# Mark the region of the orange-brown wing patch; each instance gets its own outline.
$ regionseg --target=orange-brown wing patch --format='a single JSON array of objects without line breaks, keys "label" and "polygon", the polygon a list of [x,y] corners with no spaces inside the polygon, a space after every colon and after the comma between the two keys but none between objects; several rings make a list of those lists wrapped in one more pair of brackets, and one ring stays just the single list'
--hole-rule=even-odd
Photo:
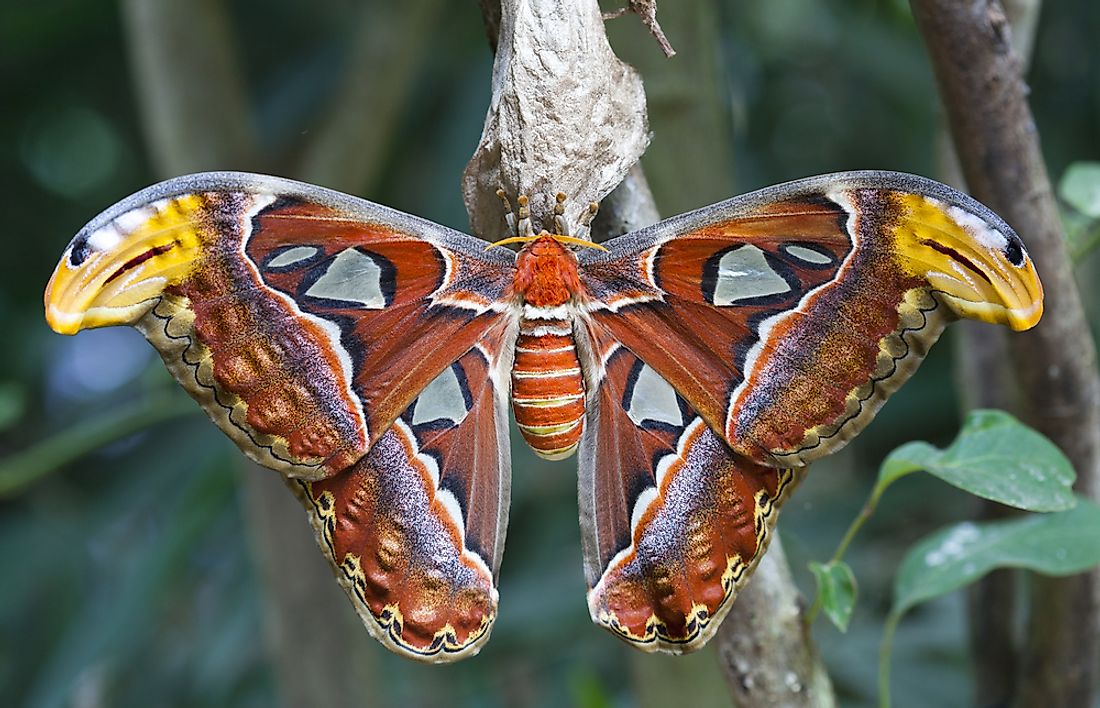
[{"label": "orange-brown wing patch", "polygon": [[446,249],[382,225],[361,223],[323,206],[289,201],[266,209],[253,220],[254,230],[245,250],[269,286],[289,297],[300,311],[328,323],[350,363],[354,393],[364,404],[370,443],[401,413],[407,408],[426,383],[467,350],[498,320],[499,313],[489,308],[502,297],[511,277],[508,271],[463,258]]},{"label": "orange-brown wing patch", "polygon": [[[758,213],[705,225],[661,242],[632,257],[583,265],[582,277],[594,299],[592,317],[627,347],[663,375],[715,431],[726,431],[732,392],[745,381],[745,373],[761,346],[761,334],[770,319],[799,308],[814,293],[836,279],[854,244],[844,229],[848,213],[835,203],[816,200],[793,200],[772,204]],[[605,301],[615,302],[615,307],[602,307]]]},{"label": "orange-brown wing patch", "polygon": [[608,354],[598,396],[581,449],[581,505],[590,608],[594,621],[633,645],[646,650],[684,653],[702,646],[716,630],[738,590],[766,549],[779,506],[795,483],[793,473],[740,460],[655,371],[625,349],[615,348]]},{"label": "orange-brown wing patch", "polygon": [[56,330],[71,333],[89,327],[132,323],[159,349],[170,371],[242,450],[256,461],[293,477],[315,479],[336,473],[358,460],[433,378],[469,349],[500,319],[514,268],[503,254],[486,255],[476,240],[400,213],[318,188],[255,175],[216,173],[172,180],[139,193],[103,213],[74,238],[58,266],[46,293],[47,317]]},{"label": "orange-brown wing patch", "polygon": [[797,465],[819,457],[857,433],[895,389],[911,374],[944,327],[946,314],[928,291],[925,282],[901,269],[889,238],[890,226],[900,216],[888,201],[883,205],[876,194],[858,193],[860,240],[836,282],[807,298],[799,308],[776,318],[761,334],[761,341],[749,377],[732,392],[726,431],[738,451],[755,459]]},{"label": "orange-brown wing patch", "polygon": [[392,650],[418,660],[434,662],[452,661],[476,653],[487,638],[497,610],[496,576],[506,523],[509,467],[503,395],[496,391],[489,375],[491,355],[481,348],[471,351],[437,377],[360,462],[344,473],[319,482],[292,482],[312,518],[319,544],[333,565],[338,578],[371,633]]}]

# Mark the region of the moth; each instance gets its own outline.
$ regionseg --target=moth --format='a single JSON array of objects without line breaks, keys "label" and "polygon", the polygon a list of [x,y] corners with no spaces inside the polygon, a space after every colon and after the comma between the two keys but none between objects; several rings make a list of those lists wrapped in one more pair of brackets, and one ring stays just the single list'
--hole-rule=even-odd
[{"label": "moth", "polygon": [[709,640],[767,547],[779,509],[807,465],[845,444],[869,422],[888,396],[910,376],[947,323],[961,316],[1027,330],[1042,316],[1042,285],[1018,235],[989,209],[944,185],[913,175],[869,171],[824,175],[768,188],[658,223],[595,247],[560,228],[536,234],[521,212],[518,252],[379,205],[318,187],[268,176],[222,172],[181,177],[150,187],[107,209],[79,232],[64,252],[45,293],[46,318],[58,333],[121,324],[135,325],[159,351],[171,373],[248,457],[282,474],[307,511],[319,545],[370,633],[389,649],[418,660],[442,663],[477,653],[497,613],[497,581],[508,511],[510,468],[507,407],[534,451],[553,460],[579,450],[579,504],[588,602],[593,620],[637,648],[683,654]]}]

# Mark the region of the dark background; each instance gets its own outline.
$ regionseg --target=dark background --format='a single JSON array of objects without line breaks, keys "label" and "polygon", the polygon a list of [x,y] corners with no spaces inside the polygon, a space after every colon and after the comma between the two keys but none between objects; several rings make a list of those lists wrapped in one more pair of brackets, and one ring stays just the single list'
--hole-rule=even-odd
[{"label": "dark background", "polygon": [[[4,255],[0,260],[0,454],[10,456],[45,440],[38,459],[76,441],[112,440],[105,446],[0,499],[0,695],[4,704],[33,706],[270,705],[279,703],[279,682],[265,649],[263,588],[257,578],[241,496],[239,452],[197,411],[122,437],[89,429],[88,423],[148,408],[149,400],[179,401],[158,359],[135,331],[108,328],[68,338],[51,333],[42,318],[42,291],[59,254],[83,223],[116,200],[158,179],[142,125],[119,7],[105,0],[41,0],[0,5],[0,179]],[[679,56],[668,62],[633,16],[609,24],[612,45],[647,80],[653,145],[643,162],[662,214],[670,215],[762,186],[820,172],[873,167],[942,176],[940,116],[929,67],[906,3],[892,0],[705,2],[661,5],[661,20]],[[575,463],[537,461],[515,435],[512,514],[501,578],[501,612],[490,642],[478,658],[450,667],[422,668],[375,647],[364,670],[378,704],[645,706],[727,700],[711,648],[686,659],[641,656],[591,624],[586,611],[577,524]],[[406,100],[361,196],[459,228],[467,227],[458,178],[477,141],[489,96],[491,58],[476,3],[441,3],[428,26]],[[236,53],[244,66],[253,120],[263,151],[284,156],[321,124],[357,35],[352,31],[364,2],[230,1]],[[782,537],[800,586],[813,587],[805,562],[826,558],[867,495],[879,461],[892,447],[914,438],[944,444],[959,426],[949,333],[916,376],[851,447],[818,465],[783,513]],[[914,539],[973,512],[968,497],[928,478],[913,478],[897,485],[849,554],[862,594],[851,629],[844,636],[820,620],[815,634],[844,704],[872,704],[879,635],[897,560]],[[1053,179],[1075,160],[1100,160],[1100,6],[1092,0],[1066,0],[1043,9],[1030,76],[1032,104]],[[901,625],[894,663],[894,695],[899,705],[970,705],[963,603],[958,594],[913,611]]]}]

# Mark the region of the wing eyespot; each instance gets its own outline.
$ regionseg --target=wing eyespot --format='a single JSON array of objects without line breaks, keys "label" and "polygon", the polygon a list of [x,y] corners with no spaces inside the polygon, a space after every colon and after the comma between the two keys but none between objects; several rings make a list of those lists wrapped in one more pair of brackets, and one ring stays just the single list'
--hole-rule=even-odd
[{"label": "wing eyespot", "polygon": [[76,238],[73,243],[70,251],[69,260],[69,264],[73,267],[78,267],[84,263],[91,254],[91,249],[88,243],[88,238],[85,234]]},{"label": "wing eyespot", "polygon": [[781,245],[781,251],[786,255],[794,259],[799,267],[822,270],[835,268],[836,255],[825,246],[808,241],[791,241]]},{"label": "wing eyespot", "polygon": [[299,270],[316,263],[318,259],[325,255],[323,249],[317,246],[309,245],[294,244],[273,249],[263,260],[262,267],[264,271],[278,272]]},{"label": "wing eyespot", "polygon": [[1004,254],[1009,263],[1016,267],[1023,267],[1025,260],[1025,256],[1023,246],[1019,237],[1015,234],[1009,234],[1007,237],[1007,243],[1004,250]]}]

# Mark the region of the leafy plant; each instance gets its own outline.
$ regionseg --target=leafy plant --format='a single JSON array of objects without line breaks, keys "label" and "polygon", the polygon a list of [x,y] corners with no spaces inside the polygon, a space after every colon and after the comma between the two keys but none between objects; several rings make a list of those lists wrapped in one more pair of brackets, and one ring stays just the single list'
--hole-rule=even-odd
[{"label": "leafy plant", "polygon": [[821,609],[840,630],[845,632],[856,604],[855,576],[842,558],[854,537],[874,512],[886,489],[903,477],[922,470],[973,495],[1030,512],[1040,512],[1005,521],[959,523],[940,530],[915,544],[906,554],[895,578],[892,608],[886,620],[880,652],[879,681],[880,706],[889,706],[889,668],[894,635],[904,613],[914,606],[966,586],[996,568],[1023,568],[1049,575],[1070,575],[1100,564],[1100,506],[1074,496],[1072,488],[1076,475],[1068,460],[1053,443],[1005,412],[981,410],[970,413],[954,443],[941,450],[925,442],[911,442],[896,449],[882,462],[878,478],[863,509],[849,527],[832,558],[826,564],[812,563],[810,569],[817,583],[817,597],[806,619],[811,623]]}]

